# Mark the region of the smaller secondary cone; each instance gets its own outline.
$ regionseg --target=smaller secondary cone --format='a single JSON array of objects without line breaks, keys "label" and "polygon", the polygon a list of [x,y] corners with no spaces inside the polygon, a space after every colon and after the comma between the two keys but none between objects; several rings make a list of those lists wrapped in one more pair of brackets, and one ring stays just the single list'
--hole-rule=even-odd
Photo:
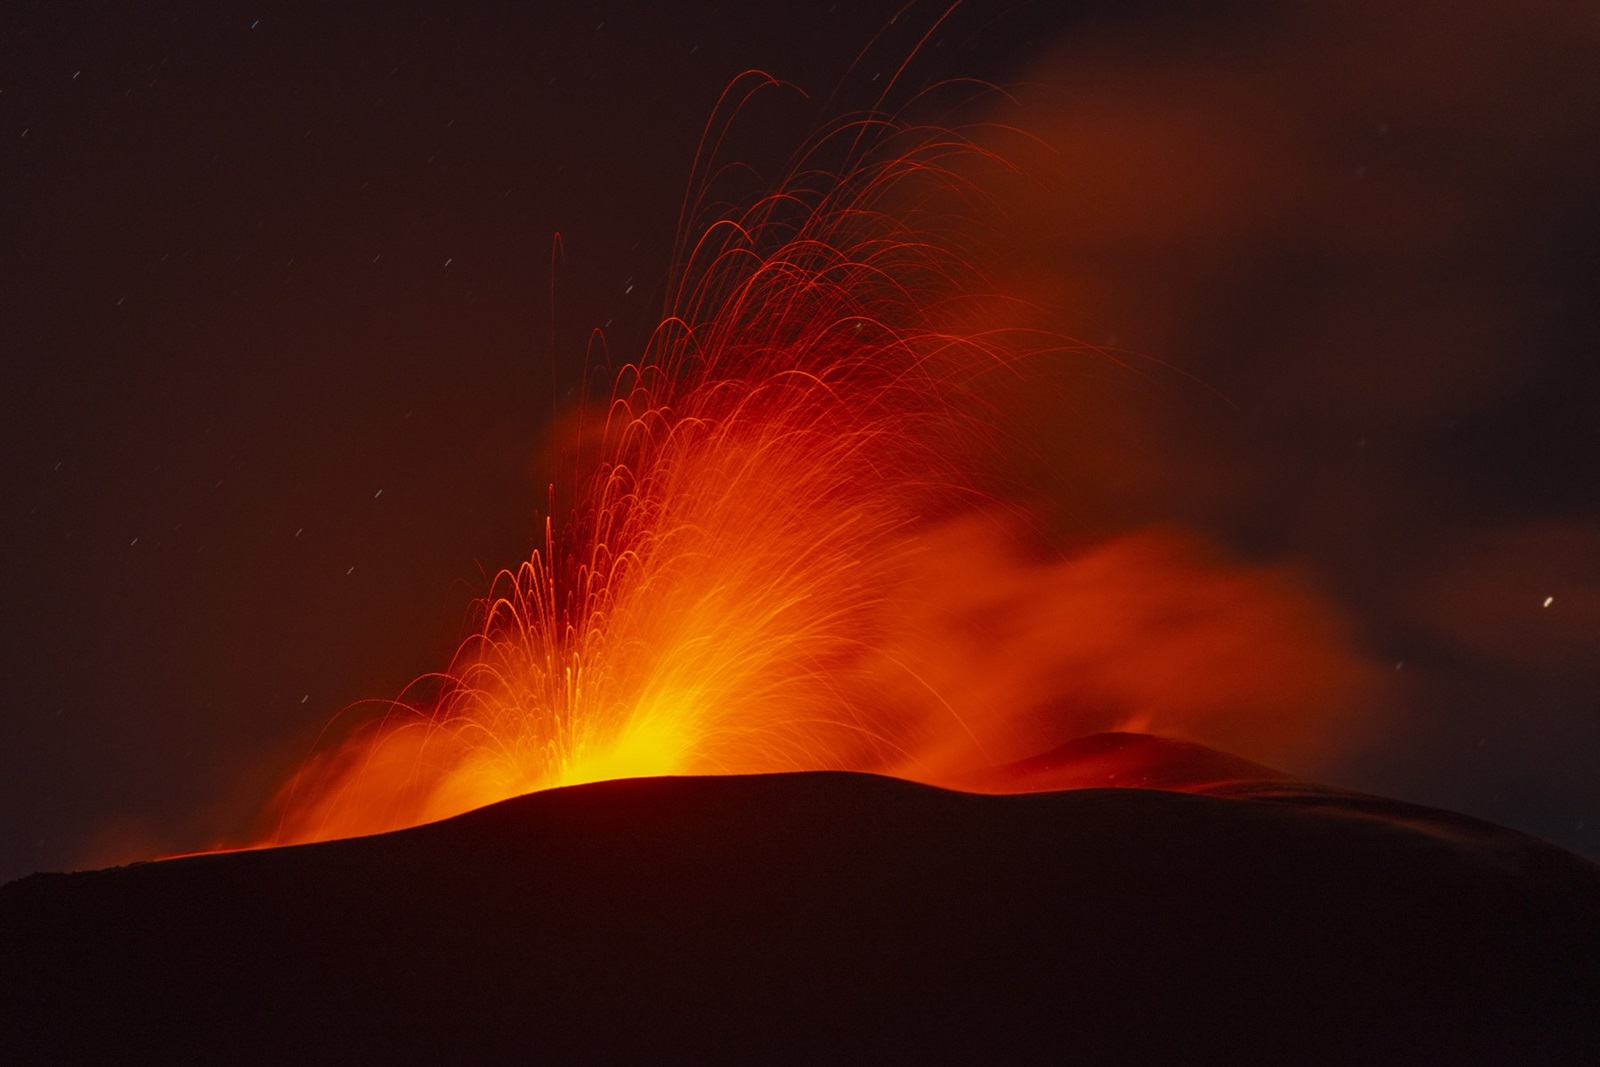
[{"label": "smaller secondary cone", "polygon": [[1043,754],[990,769],[973,775],[963,786],[974,792],[1016,793],[1098,788],[1135,788],[1219,794],[1271,790],[1283,784],[1294,790],[1307,787],[1288,775],[1265,766],[1197,744],[1119,730],[1071,740]]},{"label": "smaller secondary cone", "polygon": [[1124,735],[1084,740],[1023,767],[1031,773],[1140,775],[1198,793],[1129,788],[979,795],[849,772],[612,781],[529,795],[427,826],[366,838],[23,879],[0,890],[0,1041],[9,1061],[363,1062],[443,1057],[459,1062],[636,1057],[1039,1059],[1066,1062],[1479,1063],[1600,1062],[1600,867],[1537,840],[1455,814],[1237,771],[1252,766],[1207,750]]}]

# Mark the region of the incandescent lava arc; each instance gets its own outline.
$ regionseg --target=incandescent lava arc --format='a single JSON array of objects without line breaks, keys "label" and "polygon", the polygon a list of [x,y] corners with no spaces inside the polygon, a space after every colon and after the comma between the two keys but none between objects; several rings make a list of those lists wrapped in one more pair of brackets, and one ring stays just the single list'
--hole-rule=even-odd
[{"label": "incandescent lava arc", "polygon": [[[402,697],[386,715],[309,760],[282,790],[268,845],[350,836],[424,823],[539,789],[623,777],[851,769],[964,788],[983,773],[1096,731],[1138,729],[1214,742],[1256,758],[1290,761],[1326,746],[1339,713],[1355,704],[1364,676],[1336,614],[1283,568],[1233,566],[1187,534],[1151,529],[1076,554],[1050,553],[1005,489],[1005,430],[983,421],[982,382],[995,375],[1026,375],[1032,361],[1109,357],[995,322],[984,281],[959,253],[961,217],[941,206],[967,190],[955,166],[1002,165],[960,135],[877,115],[855,118],[805,146],[775,191],[720,208],[715,151],[702,147],[682,223],[678,264],[662,319],[639,358],[616,373],[608,401],[567,419],[583,457],[577,508],[564,524],[546,519],[543,548],[493,581],[473,634],[415,704]],[[771,79],[752,73],[732,83],[708,128],[706,146]],[[980,789],[1009,788],[991,775]]]}]

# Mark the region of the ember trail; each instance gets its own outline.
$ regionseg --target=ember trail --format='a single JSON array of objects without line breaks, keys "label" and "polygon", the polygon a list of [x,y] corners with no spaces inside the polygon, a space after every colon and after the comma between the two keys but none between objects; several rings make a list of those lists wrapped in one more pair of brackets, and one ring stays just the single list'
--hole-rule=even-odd
[{"label": "ember trail", "polygon": [[[997,499],[988,480],[1004,434],[984,422],[974,383],[1071,350],[994,324],[996,301],[963,255],[959,210],[973,167],[1004,165],[958,133],[856,116],[809,143],[771,194],[720,209],[716,146],[726,121],[772,79],[753,73],[733,83],[709,126],[691,185],[665,314],[638,359],[616,373],[608,402],[572,419],[578,441],[599,446],[570,517],[546,522],[543,549],[494,580],[476,626],[426,702],[395,701],[387,715],[306,764],[282,791],[272,844],[372,833],[437,819],[534,790],[619,777],[846,769],[973,789],[976,775],[1098,730],[1133,728],[1187,734],[1270,759],[1318,737],[1313,725],[1348,693],[1350,680],[1317,603],[1273,574],[1222,570],[1181,537],[1146,533],[1077,561],[1042,564],[1016,556],[1015,508]],[[1206,658],[1255,656],[1272,644],[1290,670],[1219,673]],[[1185,603],[1188,632],[1152,616],[1167,593]],[[1008,639],[998,655],[985,626]]]},{"label": "ember trail", "polygon": [[[341,749],[309,764],[288,788],[280,841],[345,836],[431,820],[532,790],[616,777],[821,769],[913,769],[935,733],[967,732],[953,708],[936,723],[912,706],[895,715],[887,698],[915,677],[883,678],[891,622],[883,615],[911,573],[928,520],[972,503],[968,463],[977,439],[955,402],[951,385],[978,366],[1011,358],[1000,337],[953,336],[935,327],[936,313],[972,283],[958,258],[918,233],[899,199],[911,181],[936,181],[951,153],[972,151],[952,136],[933,137],[877,117],[814,142],[776,192],[694,227],[664,318],[640,359],[618,372],[608,407],[582,416],[599,426],[601,459],[567,524],[546,523],[545,550],[494,579],[477,633],[459,647],[435,706],[414,708],[403,702]],[[814,160],[846,137],[856,142],[839,174],[817,171]],[[752,74],[730,86],[725,105],[770,83]]]}]

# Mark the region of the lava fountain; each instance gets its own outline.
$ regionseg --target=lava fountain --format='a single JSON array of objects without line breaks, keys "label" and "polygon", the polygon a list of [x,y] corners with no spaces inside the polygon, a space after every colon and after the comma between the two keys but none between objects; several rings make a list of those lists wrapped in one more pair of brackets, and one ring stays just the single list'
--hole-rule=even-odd
[{"label": "lava fountain", "polygon": [[[953,330],[948,323],[986,320],[973,308],[986,289],[960,251],[959,227],[927,213],[970,190],[958,170],[987,155],[958,134],[860,116],[809,143],[772,194],[710,212],[718,132],[768,78],[751,73],[729,87],[696,166],[665,315],[638,360],[617,372],[608,402],[573,419],[591,462],[569,522],[546,522],[543,550],[494,579],[476,627],[423,701],[396,700],[388,714],[307,763],[282,792],[273,844],[399,829],[540,789],[619,777],[841,769],[886,773],[938,784],[971,784],[973,774],[1102,728],[1167,727],[1138,669],[1109,670],[1071,634],[1098,633],[1104,621],[1085,620],[1082,565],[1012,561],[1055,605],[1028,626],[1070,652],[1065,672],[1046,654],[988,687],[950,675],[954,631],[971,659],[973,606],[958,592],[965,582],[986,581],[1022,538],[988,479],[1001,435],[982,419],[974,383],[1070,348],[1000,328]],[[1191,603],[1197,574],[1252,603],[1246,646],[1263,634],[1310,633],[1299,649],[1304,687],[1334,701],[1347,691],[1344,660],[1315,601],[1272,574],[1227,572],[1195,562],[1164,588]],[[1118,571],[1159,572],[1176,550],[1158,534],[1153,549]],[[1205,666],[1166,689],[1193,692]],[[1209,619],[1206,648],[1227,627]],[[1217,694],[1216,705],[1239,706],[1233,691]]]}]

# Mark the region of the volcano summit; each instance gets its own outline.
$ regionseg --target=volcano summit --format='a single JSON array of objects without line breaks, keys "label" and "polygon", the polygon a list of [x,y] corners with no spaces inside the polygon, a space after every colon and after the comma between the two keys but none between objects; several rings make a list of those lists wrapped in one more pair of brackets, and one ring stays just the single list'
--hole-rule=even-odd
[{"label": "volcano summit", "polygon": [[1595,1062],[1600,1040],[1600,871],[1591,863],[1519,833],[1441,811],[1269,777],[1251,781],[1232,774],[1247,765],[1196,747],[1116,734],[1075,743],[1052,758],[1056,773],[1158,781],[1167,789],[1115,788],[980,795],[848,772],[620,780],[538,792],[436,823],[375,836],[266,850],[196,856],[96,872],[33,875],[0,890],[0,1031],[16,1062],[83,1060],[254,1062],[409,1061],[436,1055],[471,1062],[725,1056],[758,1059],[915,1058],[1150,1063]]}]

